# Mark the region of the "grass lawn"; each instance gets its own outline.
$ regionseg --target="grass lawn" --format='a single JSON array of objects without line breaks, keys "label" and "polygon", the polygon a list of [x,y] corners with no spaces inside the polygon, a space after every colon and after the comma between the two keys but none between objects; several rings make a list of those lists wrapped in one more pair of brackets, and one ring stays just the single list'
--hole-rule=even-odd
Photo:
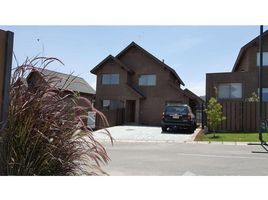
[{"label": "grass lawn", "polygon": [[[199,141],[217,141],[221,142],[221,141],[239,142],[259,142],[259,137],[258,133],[216,133],[216,138],[213,138],[213,134],[211,133],[207,133],[209,134],[205,134],[205,135],[198,138],[196,139]],[[268,141],[268,133],[263,133],[263,139],[264,141]]]}]

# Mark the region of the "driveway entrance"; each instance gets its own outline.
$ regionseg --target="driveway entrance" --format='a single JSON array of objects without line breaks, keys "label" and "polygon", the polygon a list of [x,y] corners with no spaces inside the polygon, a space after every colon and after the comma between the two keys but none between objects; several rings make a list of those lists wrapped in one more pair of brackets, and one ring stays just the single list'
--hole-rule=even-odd
[{"label": "driveway entrance", "polygon": [[[193,141],[194,137],[194,135],[201,129],[196,129],[195,133],[192,134],[188,133],[174,133],[170,132],[166,133],[162,133],[161,127],[138,126],[115,126],[113,127],[107,128],[107,129],[115,140],[115,142],[120,142],[124,141],[129,142],[177,142],[181,143],[186,142]],[[104,134],[100,134],[105,131],[103,130],[99,130],[94,132],[94,134],[97,140],[109,140],[109,138]]]}]

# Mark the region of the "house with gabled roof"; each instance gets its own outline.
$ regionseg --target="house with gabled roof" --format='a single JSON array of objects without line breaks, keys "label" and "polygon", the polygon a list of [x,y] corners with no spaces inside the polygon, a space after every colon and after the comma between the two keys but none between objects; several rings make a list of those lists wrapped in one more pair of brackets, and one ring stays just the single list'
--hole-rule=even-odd
[{"label": "house with gabled roof", "polygon": [[28,84],[36,84],[36,82],[40,79],[39,74],[40,73],[35,73],[36,70],[41,73],[46,80],[50,80],[50,85],[59,89],[66,92],[70,91],[71,92],[76,92],[80,94],[82,96],[90,100],[90,101],[94,101],[96,92],[82,77],[71,75],[73,74],[67,74],[42,68],[36,68],[28,75],[27,80]]},{"label": "house with gabled roof", "polygon": [[[259,69],[259,36],[258,36],[243,46],[240,50],[231,72],[215,73],[206,73],[206,98],[207,102],[211,97],[217,97],[218,101],[222,102],[225,101],[245,101],[252,96],[253,92],[258,95]],[[263,32],[263,67],[263,77],[268,77],[268,31]],[[268,80],[265,78],[263,78],[263,100],[268,102]]]},{"label": "house with gabled roof", "polygon": [[[96,108],[105,113],[111,126],[126,123],[130,123],[150,125],[159,125],[161,121],[161,116],[165,106],[169,104],[188,104],[196,107],[204,101],[188,90],[186,91],[180,87],[185,85],[185,84],[176,72],[176,71],[134,42],[132,42],[116,56],[109,55],[90,71],[97,76],[96,95],[96,100],[95,104]],[[122,114],[121,121],[111,119],[116,117],[116,115],[112,116],[108,114],[120,109],[123,110]]]},{"label": "house with gabled roof", "polygon": [[[83,120],[84,124],[91,128],[95,128],[95,113],[91,111],[93,111],[92,103],[94,102],[95,98],[95,90],[81,77],[54,71],[43,68],[34,68],[29,74],[26,79],[27,80],[22,80],[24,84],[26,84],[30,87],[34,89],[44,82],[48,84],[53,88],[56,88],[60,90],[65,102],[67,102],[72,105],[74,103],[72,97],[68,95],[75,93],[81,97],[77,100],[76,104],[82,108],[76,112],[80,112],[81,118]],[[89,118],[85,117],[88,116]]]}]

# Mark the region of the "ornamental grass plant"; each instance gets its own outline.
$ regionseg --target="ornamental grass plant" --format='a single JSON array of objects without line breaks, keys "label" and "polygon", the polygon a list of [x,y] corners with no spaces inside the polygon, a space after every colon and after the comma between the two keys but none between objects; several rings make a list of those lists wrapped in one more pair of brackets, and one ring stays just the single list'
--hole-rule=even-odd
[{"label": "ornamental grass plant", "polygon": [[[109,158],[105,149],[94,137],[93,131],[84,124],[88,111],[95,111],[99,116],[105,125],[107,122],[105,116],[94,108],[89,100],[72,91],[67,92],[62,88],[56,88],[57,81],[62,81],[55,77],[46,77],[39,68],[35,67],[42,62],[42,69],[54,62],[61,62],[55,58],[35,58],[31,60],[27,59],[22,65],[13,70],[11,83],[9,113],[7,125],[0,133],[0,175],[58,175],[62,176],[69,175],[102,175],[106,174],[101,168],[102,164],[107,164]],[[26,78],[33,72],[37,74],[38,79],[33,81]],[[79,101],[84,101],[83,106],[78,105]],[[106,135],[112,139],[107,130]]]}]

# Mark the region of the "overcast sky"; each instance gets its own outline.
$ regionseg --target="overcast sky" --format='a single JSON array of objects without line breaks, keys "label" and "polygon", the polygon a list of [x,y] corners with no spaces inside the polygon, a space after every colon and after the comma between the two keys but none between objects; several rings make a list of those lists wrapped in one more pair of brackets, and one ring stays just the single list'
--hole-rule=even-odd
[{"label": "overcast sky", "polygon": [[[39,55],[58,58],[66,65],[62,66],[58,64],[51,65],[47,68],[65,73],[75,72],[73,73],[82,77],[95,89],[96,77],[89,71],[110,54],[115,56],[124,48],[133,41],[161,60],[174,69],[185,83],[185,87],[200,95],[205,95],[205,77],[206,73],[219,72],[229,72],[231,71],[240,48],[259,34],[259,26],[0,26],[0,29],[9,30],[15,32],[14,51],[20,64],[28,57],[33,57]],[[14,66],[17,63],[13,62]]]}]

